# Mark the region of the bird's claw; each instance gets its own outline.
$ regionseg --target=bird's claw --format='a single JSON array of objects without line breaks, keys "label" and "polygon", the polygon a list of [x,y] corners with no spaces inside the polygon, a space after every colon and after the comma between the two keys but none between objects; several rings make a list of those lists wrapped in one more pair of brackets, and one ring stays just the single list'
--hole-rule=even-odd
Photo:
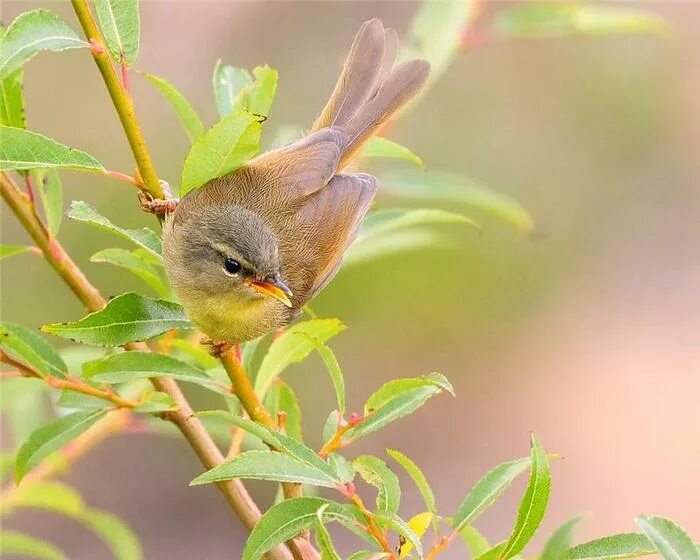
[{"label": "bird's claw", "polygon": [[179,203],[179,199],[173,198],[169,184],[163,180],[159,180],[165,197],[164,199],[154,198],[149,194],[143,191],[139,193],[139,199],[142,209],[147,212],[157,215],[164,215],[173,212]]},{"label": "bird's claw", "polygon": [[232,348],[232,344],[222,341],[218,341],[218,342],[208,338],[204,338],[200,341],[201,344],[210,346],[209,353],[213,356],[218,358],[223,354]]}]

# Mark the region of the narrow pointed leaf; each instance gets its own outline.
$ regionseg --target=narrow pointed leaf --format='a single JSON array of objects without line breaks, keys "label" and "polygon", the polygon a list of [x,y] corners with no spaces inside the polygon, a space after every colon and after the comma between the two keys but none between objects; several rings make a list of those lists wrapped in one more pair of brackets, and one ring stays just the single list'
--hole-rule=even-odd
[{"label": "narrow pointed leaf", "polygon": [[95,0],[94,4],[98,19],[110,54],[115,63],[119,64],[123,61],[127,66],[131,66],[135,61],[138,55],[140,38],[140,20],[138,0]]},{"label": "narrow pointed leaf", "polygon": [[190,103],[181,92],[176,89],[174,85],[167,81],[150,74],[145,74],[146,78],[163,94],[174,110],[179,120],[183,126],[191,142],[193,142],[203,134],[204,130],[204,126],[200,118]]},{"label": "narrow pointed leaf", "polygon": [[108,219],[100,214],[91,206],[85,202],[81,201],[73,201],[67,214],[70,219],[89,224],[98,228],[111,232],[136,244],[146,250],[159,260],[161,260],[162,248],[162,243],[160,237],[152,230],[148,228],[128,229],[120,227],[114,224]]},{"label": "narrow pointed leaf", "polygon": [[328,504],[324,504],[317,512],[317,522],[315,528],[316,541],[321,555],[321,560],[342,560],[335,549],[330,535],[323,522],[323,513],[328,508]]},{"label": "narrow pointed leaf", "polygon": [[20,128],[0,126],[0,170],[24,170],[36,168],[70,168],[83,170],[103,171],[103,166],[96,159],[84,152],[59,143],[43,135]]},{"label": "narrow pointed leaf", "polygon": [[5,505],[9,509],[20,508],[31,508],[51,511],[73,517],[80,515],[85,508],[85,504],[82,498],[75,490],[63,483],[50,481],[38,481],[13,494]]},{"label": "narrow pointed leaf", "polygon": [[275,96],[278,79],[278,72],[266,65],[257,67],[253,69],[254,83],[250,88],[248,105],[247,110],[256,115],[268,116]]},{"label": "narrow pointed leaf", "polygon": [[353,481],[356,474],[356,470],[352,462],[349,461],[344,457],[338,453],[330,453],[328,457],[328,463],[331,465],[339,480],[343,485]]},{"label": "narrow pointed leaf", "polygon": [[63,196],[62,185],[59,173],[56,169],[47,170],[40,170],[34,175],[37,179],[37,185],[47,221],[49,232],[53,237],[57,237],[63,217]]},{"label": "narrow pointed leaf", "polygon": [[293,390],[285,383],[277,378],[265,397],[264,404],[272,416],[275,417],[280,413],[284,413],[285,417],[284,430],[287,435],[299,441],[303,441],[301,418],[302,413],[296,396]]},{"label": "narrow pointed leaf", "polygon": [[572,560],[620,560],[654,554],[656,550],[654,546],[644,534],[634,533],[624,533],[596,539],[573,547],[569,550],[569,558]]},{"label": "narrow pointed leaf", "polygon": [[453,525],[458,532],[463,525],[473,522],[484,510],[492,505],[501,494],[513,481],[519,475],[527,470],[531,464],[531,459],[526,457],[499,465],[488,472],[476,483],[460,506],[453,520]]},{"label": "narrow pointed leaf", "polygon": [[533,435],[531,439],[532,443],[531,464],[531,472],[528,484],[520,504],[518,515],[514,528],[500,556],[501,559],[508,559],[520,554],[537,530],[545,514],[551,487],[551,476],[548,458],[537,439]]},{"label": "narrow pointed leaf", "polygon": [[222,118],[234,112],[244,110],[247,99],[244,99],[247,88],[253,84],[253,78],[247,70],[221,64],[221,60],[218,60],[213,75],[212,82],[217,109],[220,117]]},{"label": "narrow pointed leaf", "polygon": [[[434,514],[428,511],[428,512],[419,513],[410,519],[407,523],[408,527],[414,532],[419,539],[423,537],[428,528],[434,521]],[[400,550],[400,558],[404,558],[408,557],[413,549],[413,543],[406,541]]]},{"label": "narrow pointed leaf", "polygon": [[98,536],[107,544],[116,560],[141,560],[143,557],[142,549],[137,536],[131,528],[123,521],[117,517],[109,513],[94,509],[87,509],[81,517],[80,522]]},{"label": "narrow pointed leaf", "polygon": [[338,405],[338,409],[343,415],[346,406],[345,385],[343,374],[336,357],[332,350],[326,345],[314,338],[309,336],[315,347],[322,359],[333,384]]},{"label": "narrow pointed leaf", "polygon": [[56,350],[52,348],[45,339],[36,332],[16,324],[5,322],[0,322],[0,348],[11,357],[29,366],[43,375],[48,375],[58,377],[65,377],[66,365]]},{"label": "narrow pointed leaf", "polygon": [[475,560],[498,560],[501,558],[501,554],[507,544],[506,541],[503,541],[491,548],[474,559]]},{"label": "narrow pointed leaf", "polygon": [[387,158],[403,160],[413,164],[422,169],[425,169],[425,165],[422,159],[416,155],[409,149],[387,138],[375,136],[366,144],[360,153],[360,157],[369,158]]},{"label": "narrow pointed leaf", "polygon": [[204,370],[211,370],[220,366],[220,363],[204,348],[202,344],[196,343],[189,340],[176,338],[170,341],[171,347],[179,352],[181,358],[197,368]]},{"label": "narrow pointed leaf", "polygon": [[542,554],[540,556],[540,560],[569,560],[569,550],[571,546],[572,534],[573,530],[577,524],[582,520],[579,516],[568,521],[559,527],[545,543]]},{"label": "narrow pointed leaf", "polygon": [[204,184],[213,179],[226,175],[244,164],[259,151],[262,118],[247,112],[237,112],[225,117],[199,137],[190,150],[186,158],[182,172],[180,196],[184,196],[189,191]]},{"label": "narrow pointed leaf", "polygon": [[308,336],[323,343],[346,328],[339,319],[313,319],[297,323],[288,328],[283,334],[272,343],[259,368],[255,383],[255,391],[259,397],[264,396],[274,379],[283,372],[285,368],[291,364],[299,362],[308,356],[315,348],[313,343]]},{"label": "narrow pointed leaf", "polygon": [[404,537],[412,546],[419,558],[423,558],[423,547],[420,539],[406,522],[397,515],[388,512],[384,513],[381,512],[374,515],[376,521],[379,526],[388,528]]},{"label": "narrow pointed leaf", "polygon": [[18,451],[15,469],[15,478],[18,482],[43,459],[85,431],[106,414],[106,410],[97,410],[95,411],[81,411],[60,418],[39,428],[31,434]]},{"label": "narrow pointed leaf", "polygon": [[364,455],[356,458],[353,462],[353,467],[367,483],[372,485],[378,489],[376,504],[379,512],[397,513],[399,507],[401,495],[401,491],[398,478],[384,462],[379,458],[368,455]]},{"label": "narrow pointed leaf", "polygon": [[29,247],[25,246],[13,245],[0,245],[0,260],[6,258],[24,253],[29,251]]},{"label": "narrow pointed leaf", "polygon": [[8,530],[4,530],[0,532],[0,553],[4,555],[10,555],[25,556],[42,560],[68,560],[66,556],[57,548],[53,545],[49,543],[19,532]]},{"label": "narrow pointed leaf", "polygon": [[301,531],[312,528],[317,521],[317,512],[322,506],[327,505],[323,515],[326,522],[346,520],[349,524],[355,520],[350,509],[322,498],[308,497],[302,497],[283,501],[273,506],[265,513],[252,530],[242,554],[242,560],[258,560],[273,547],[294,537]]},{"label": "narrow pointed leaf", "polygon": [[20,68],[9,74],[4,78],[0,80],[0,125],[25,129],[26,127],[25,106],[23,92],[23,70]]},{"label": "narrow pointed leaf", "polygon": [[90,257],[90,262],[101,263],[108,263],[127,270],[140,278],[155,290],[160,297],[167,298],[169,295],[169,290],[157,269],[144,258],[134,251],[130,251],[119,248],[109,248],[99,251]]},{"label": "narrow pointed leaf", "polygon": [[41,9],[37,9],[22,14],[16,18],[8,28],[0,45],[0,80],[4,78],[17,69],[42,50],[59,51],[74,48],[87,47],[88,43],[80,39],[71,28],[52,12]]},{"label": "narrow pointed leaf", "polygon": [[103,309],[88,315],[76,322],[51,324],[41,327],[43,331],[82,343],[100,346],[119,346],[132,342],[147,340],[172,329],[183,328],[192,328],[180,306],[172,302],[148,298],[132,293],[126,293],[114,298]]},{"label": "narrow pointed leaf", "polygon": [[437,514],[437,508],[435,496],[424,474],[416,464],[408,457],[399,451],[392,449],[387,449],[387,454],[396,461],[407,473],[413,481],[420,493],[429,512],[433,513],[435,518]]},{"label": "narrow pointed leaf", "polygon": [[467,547],[472,558],[476,558],[486,553],[491,547],[491,546],[485,537],[472,525],[467,524],[462,526],[459,531],[459,535]]},{"label": "narrow pointed leaf", "polygon": [[683,529],[671,520],[654,516],[637,516],[636,522],[661,555],[664,560],[700,560],[700,552],[688,535]]}]

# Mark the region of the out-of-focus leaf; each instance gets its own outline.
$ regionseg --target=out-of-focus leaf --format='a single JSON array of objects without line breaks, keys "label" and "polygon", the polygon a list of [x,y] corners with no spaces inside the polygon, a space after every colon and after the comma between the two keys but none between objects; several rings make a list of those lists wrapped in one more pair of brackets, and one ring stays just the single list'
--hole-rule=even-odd
[{"label": "out-of-focus leaf", "polygon": [[90,509],[85,511],[80,521],[103,540],[110,548],[116,560],[141,560],[143,557],[141,546],[137,537],[131,528],[119,518],[109,513],[93,509]]},{"label": "out-of-focus leaf", "polygon": [[491,546],[484,536],[474,527],[471,525],[467,524],[462,526],[459,531],[459,535],[466,545],[472,558],[476,558],[487,552],[491,547]]},{"label": "out-of-focus leaf", "polygon": [[395,460],[407,473],[411,478],[419,491],[429,512],[433,514],[432,519],[435,525],[435,530],[437,533],[437,508],[435,496],[422,470],[408,457],[399,451],[391,449],[387,449],[387,454]]},{"label": "out-of-focus leaf", "polygon": [[0,80],[4,78],[19,68],[39,52],[43,50],[57,51],[88,46],[86,42],[81,40],[68,25],[52,12],[41,9],[24,12],[14,20],[7,30],[0,44]]},{"label": "out-of-focus leaf", "polygon": [[24,253],[29,251],[29,247],[25,246],[13,245],[0,245],[0,260],[6,258],[16,255]]},{"label": "out-of-focus leaf", "polygon": [[184,128],[191,142],[193,142],[203,134],[204,130],[204,126],[199,116],[190,103],[183,94],[176,89],[174,85],[167,81],[150,74],[145,74],[146,78],[163,94],[174,110],[177,116]]},{"label": "out-of-focus leaf", "polygon": [[70,390],[62,390],[56,404],[57,407],[73,411],[81,409],[103,409],[107,404],[106,400],[97,397],[80,393]]},{"label": "out-of-focus leaf", "polygon": [[468,225],[480,231],[481,227],[474,221],[460,214],[438,209],[393,209],[370,212],[365,220],[360,233],[349,249],[344,259],[344,266],[360,263],[373,258],[426,246],[432,248],[444,244],[442,237],[433,231],[427,230],[428,227],[455,224]]},{"label": "out-of-focus leaf", "polygon": [[170,294],[169,290],[158,270],[145,259],[135,252],[119,248],[107,248],[96,253],[90,257],[90,262],[101,263],[108,263],[125,269],[131,272],[140,278],[155,290],[160,297],[167,298]]},{"label": "out-of-focus leaf", "polygon": [[13,446],[17,447],[30,436],[32,432],[49,419],[47,412],[46,405],[50,388],[43,380],[36,378],[7,378],[0,380],[0,410],[4,415],[5,427],[12,437]]},{"label": "out-of-focus leaf", "polygon": [[620,560],[653,554],[657,551],[654,546],[645,535],[637,533],[624,533],[596,539],[573,547],[569,550],[569,558],[572,560]]},{"label": "out-of-focus leaf", "polygon": [[[12,127],[21,128],[26,128],[25,108],[23,92],[23,70],[20,68],[9,74],[4,78],[0,79],[0,124]],[[0,27],[0,42],[5,32]]]},{"label": "out-of-focus leaf", "polygon": [[132,293],[126,293],[112,299],[103,309],[88,315],[76,322],[45,325],[42,330],[46,332],[82,343],[100,346],[120,346],[131,342],[147,340],[172,329],[181,328],[192,328],[180,306],[172,302],[148,298]]},{"label": "out-of-focus leaf", "polygon": [[300,362],[314,350],[315,345],[308,337],[323,343],[346,328],[339,319],[313,319],[294,324],[272,343],[260,366],[255,383],[255,391],[259,397],[264,396],[274,379],[283,372],[286,367],[293,363]]},{"label": "out-of-focus leaf", "polygon": [[348,560],[384,560],[390,557],[388,553],[373,551],[363,550],[352,554],[348,558]]},{"label": "out-of-focus leaf", "polygon": [[69,516],[79,516],[86,506],[82,498],[74,489],[62,483],[50,481],[43,481],[30,484],[17,490],[4,505],[10,511],[15,508],[33,508],[51,511]]},{"label": "out-of-focus leaf", "polygon": [[210,370],[218,367],[221,364],[208,351],[204,349],[202,345],[186,339],[179,339],[177,338],[170,341],[171,347],[181,353],[181,358],[195,367],[205,370]]},{"label": "out-of-focus leaf", "polygon": [[571,546],[572,532],[576,525],[582,520],[579,516],[568,521],[559,527],[545,543],[542,554],[540,556],[540,560],[569,560],[569,550]]},{"label": "out-of-focus leaf", "polygon": [[635,520],[638,526],[639,526],[661,555],[664,560],[700,560],[700,552],[686,532],[678,525],[674,522],[668,519],[654,516],[638,516]]},{"label": "out-of-focus leaf", "polygon": [[341,483],[346,484],[354,480],[356,472],[355,468],[351,462],[338,453],[330,453],[327,460],[337,474]]},{"label": "out-of-focus leaf", "polygon": [[396,514],[388,512],[382,512],[374,514],[375,520],[380,527],[386,527],[403,536],[406,540],[407,544],[410,543],[417,554],[419,558],[423,558],[423,550],[421,540],[407,523]]},{"label": "out-of-focus leaf", "polygon": [[472,488],[460,506],[453,520],[453,525],[458,532],[462,526],[474,521],[486,508],[490,507],[515,478],[529,468],[531,464],[531,459],[527,457],[498,465],[485,474]]},{"label": "out-of-focus leaf", "polygon": [[66,556],[57,548],[53,545],[20,532],[5,530],[0,531],[0,552],[4,555],[9,555],[26,556],[42,560],[68,560]]},{"label": "out-of-focus leaf", "polygon": [[199,485],[237,478],[247,478],[283,482],[298,483],[333,488],[339,484],[338,480],[319,469],[292,456],[273,451],[247,451],[213,468],[192,480],[189,485]]},{"label": "out-of-focus leaf", "polygon": [[0,450],[0,483],[4,483],[4,480],[12,470],[14,468],[15,456],[15,451]]},{"label": "out-of-focus leaf", "polygon": [[417,172],[412,170],[387,172],[381,175],[382,192],[407,200],[443,202],[453,209],[456,205],[472,208],[502,221],[525,233],[530,233],[535,226],[532,217],[517,201],[506,195],[487,188],[472,179],[457,174],[438,171]]},{"label": "out-of-focus leaf", "polygon": [[316,531],[315,535],[317,544],[321,555],[321,560],[341,560],[341,558],[334,547],[330,536],[323,522],[323,513],[328,508],[328,504],[324,504],[317,512],[317,521],[315,527]]},{"label": "out-of-focus leaf", "polygon": [[493,33],[499,38],[522,37],[552,37],[568,35],[588,35],[634,33],[667,33],[671,30],[668,23],[648,13],[615,6],[599,6],[587,4],[542,1],[540,2],[529,2],[506,7],[497,11],[493,23]]},{"label": "out-of-focus leaf", "polygon": [[537,530],[544,516],[548,502],[551,486],[551,476],[548,457],[533,434],[531,438],[532,451],[531,456],[531,472],[529,482],[520,504],[518,515],[514,528],[500,556],[504,560],[520,554]]},{"label": "out-of-focus leaf", "polygon": [[395,513],[398,511],[401,495],[401,491],[398,478],[390,468],[380,459],[376,457],[368,455],[363,455],[354,459],[353,464],[354,468],[367,483],[376,487],[378,491],[377,496],[377,510],[382,512]]},{"label": "out-of-focus leaf", "polygon": [[237,112],[223,118],[211,128],[202,134],[192,146],[186,158],[182,172],[180,196],[184,196],[189,191],[204,184],[213,179],[226,175],[244,164],[259,151],[262,117],[246,112]]},{"label": "out-of-focus leaf", "polygon": [[43,459],[85,431],[106,414],[106,410],[97,410],[95,411],[80,411],[60,418],[39,428],[31,434],[18,451],[15,469],[15,478],[18,482]]},{"label": "out-of-focus leaf", "polygon": [[458,50],[461,36],[466,30],[474,13],[474,0],[460,0],[447,2],[443,0],[427,0],[419,5],[418,11],[414,17],[408,39],[400,55],[400,60],[419,58],[428,60],[431,65],[430,82],[438,79],[453,60]]},{"label": "out-of-focus leaf", "polygon": [[176,405],[172,397],[168,393],[157,391],[149,391],[144,394],[139,404],[134,409],[135,412],[148,413],[155,413],[162,412],[173,409]]},{"label": "out-of-focus leaf", "polygon": [[244,99],[248,87],[252,85],[253,79],[248,70],[233,67],[228,65],[222,65],[220,59],[216,64],[212,80],[213,89],[217,108],[220,117],[222,118],[234,112],[244,110],[246,99]]},{"label": "out-of-focus leaf", "polygon": [[117,226],[105,217],[100,214],[90,205],[82,201],[73,201],[67,214],[70,219],[89,224],[104,230],[111,232],[136,244],[149,252],[156,258],[160,260],[162,252],[162,245],[160,237],[152,230],[146,227],[135,229],[128,229]]},{"label": "out-of-focus leaf", "polygon": [[346,520],[349,524],[356,521],[349,508],[322,498],[310,497],[297,498],[285,500],[267,510],[252,530],[242,554],[242,560],[258,560],[265,553],[275,546],[294,537],[302,530],[312,528],[317,521],[317,512],[322,506],[328,505],[322,514],[325,522]]},{"label": "out-of-focus leaf", "polygon": [[418,378],[402,379],[394,380],[387,383],[371,396],[365,404],[365,418],[348,431],[345,437],[349,441],[363,437],[406,415],[411,413],[421,406],[430,398],[445,390],[453,394],[452,387],[444,376],[436,373],[431,373]]},{"label": "out-of-focus leaf", "polygon": [[338,426],[339,421],[341,417],[337,410],[332,410],[329,414],[324,424],[322,432],[322,437],[324,444],[332,438],[335,433]]},{"label": "out-of-focus leaf", "polygon": [[65,363],[57,352],[39,334],[20,325],[6,322],[0,322],[0,348],[14,359],[26,364],[43,375],[49,375],[59,377],[64,377],[67,369]]},{"label": "out-of-focus leaf", "polygon": [[338,410],[343,414],[346,407],[345,387],[344,378],[340,366],[334,353],[328,346],[312,337],[309,337],[322,359],[331,378],[334,388],[338,405]]},{"label": "out-of-focus leaf", "polygon": [[119,64],[123,61],[127,66],[131,66],[135,61],[138,55],[140,38],[140,21],[138,0],[95,0],[94,5],[107,47],[114,62]]},{"label": "out-of-focus leaf", "polygon": [[284,413],[286,417],[284,431],[291,437],[299,441],[303,441],[301,421],[301,410],[296,396],[293,390],[285,383],[281,379],[276,379],[265,397],[265,406],[273,417],[277,416],[280,413]]},{"label": "out-of-focus leaf", "polygon": [[46,170],[39,170],[34,174],[37,179],[38,188],[45,214],[49,231],[53,237],[57,237],[63,217],[63,191],[60,176],[56,169],[50,169]]},{"label": "out-of-focus leaf", "polygon": [[[416,535],[420,539],[434,520],[434,514],[430,511],[426,512],[420,513],[411,518],[408,522],[408,526]],[[407,541],[400,549],[400,558],[407,558],[413,549],[412,543]]]},{"label": "out-of-focus leaf", "polygon": [[403,160],[411,163],[425,170],[425,165],[422,159],[407,148],[387,138],[375,136],[369,140],[360,153],[360,157],[371,158],[389,158]]},{"label": "out-of-focus leaf", "polygon": [[61,144],[43,135],[20,128],[5,126],[0,126],[0,170],[24,170],[36,168],[70,168],[84,170],[102,171],[104,169],[101,163],[85,152]]}]

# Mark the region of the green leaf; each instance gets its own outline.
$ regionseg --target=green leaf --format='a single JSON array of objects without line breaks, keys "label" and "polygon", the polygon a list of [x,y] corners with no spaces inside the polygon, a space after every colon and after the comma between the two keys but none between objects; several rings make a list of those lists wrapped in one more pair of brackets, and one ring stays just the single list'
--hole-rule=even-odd
[{"label": "green leaf", "polygon": [[461,527],[459,534],[466,545],[472,558],[476,558],[487,552],[491,547],[491,546],[484,536],[474,527],[472,525],[466,524]]},{"label": "green leaf", "polygon": [[91,206],[85,202],[81,201],[72,201],[67,215],[71,219],[92,225],[96,227],[113,233],[138,245],[160,260],[162,252],[162,243],[160,238],[155,232],[148,228],[128,229],[117,226],[105,217],[100,214]]},{"label": "green leaf", "polygon": [[349,556],[347,560],[384,560],[390,557],[388,553],[373,551],[362,550],[354,553]]},{"label": "green leaf", "polygon": [[172,329],[181,328],[192,328],[180,306],[172,302],[148,298],[132,293],[126,293],[112,299],[105,308],[88,315],[76,322],[45,325],[41,330],[79,343],[101,346],[120,346],[131,342],[147,340]]},{"label": "green leaf", "polygon": [[63,217],[63,197],[61,180],[57,169],[50,169],[45,171],[39,170],[36,174],[38,184],[38,188],[47,222],[49,233],[55,238],[58,234]]},{"label": "green leaf", "polygon": [[434,494],[422,470],[408,457],[399,451],[391,449],[385,450],[389,456],[399,463],[399,464],[407,473],[413,481],[420,493],[429,512],[433,513],[433,521],[435,530],[437,533],[437,506]]},{"label": "green leaf", "polygon": [[117,65],[123,62],[130,67],[135,61],[138,55],[140,36],[140,21],[138,0],[95,0],[94,5],[107,47],[113,60]]},{"label": "green leaf", "polygon": [[114,556],[115,560],[141,560],[143,557],[141,546],[137,537],[131,528],[120,519],[113,515],[103,511],[92,509],[86,510],[81,518],[81,522],[104,541],[110,548]]},{"label": "green leaf", "polygon": [[485,474],[472,488],[460,506],[453,520],[453,525],[458,532],[463,526],[475,520],[478,516],[495,502],[502,493],[513,481],[518,476],[530,467],[531,459],[527,457],[498,465]]},{"label": "green leaf", "polygon": [[23,170],[37,168],[70,168],[84,170],[103,171],[104,169],[101,163],[85,152],[68,147],[40,134],[23,129],[6,126],[0,126],[0,170]]},{"label": "green leaf", "polygon": [[255,79],[254,83],[250,89],[248,97],[249,98],[247,110],[256,115],[268,116],[275,96],[278,79],[278,72],[266,65],[254,68],[253,73]]},{"label": "green leaf", "polygon": [[378,511],[396,514],[399,507],[401,495],[401,491],[398,478],[390,468],[380,459],[376,457],[368,455],[362,455],[353,460],[353,466],[363,479],[368,483],[376,487],[378,491],[376,503]]},{"label": "green leaf", "polygon": [[150,74],[145,74],[145,76],[166,98],[174,110],[179,120],[183,126],[191,142],[193,142],[203,134],[204,130],[204,126],[200,118],[185,96],[176,89],[174,85],[167,81]]},{"label": "green leaf", "polygon": [[653,554],[657,551],[654,546],[645,535],[637,533],[624,533],[597,539],[572,547],[569,552],[569,558],[572,560],[619,560]]},{"label": "green leaf", "polygon": [[296,396],[293,390],[285,383],[281,379],[276,379],[265,397],[265,406],[274,418],[281,412],[285,413],[286,417],[284,431],[291,437],[299,441],[303,441],[301,418],[301,410]]},{"label": "green leaf", "polygon": [[355,519],[351,509],[322,498],[310,497],[304,497],[285,500],[268,509],[252,530],[242,554],[242,560],[258,560],[265,553],[277,545],[294,537],[303,530],[312,528],[317,523],[317,512],[322,506],[327,505],[327,509],[323,513],[324,520],[328,522],[344,520],[351,524]]},{"label": "green leaf", "polygon": [[340,421],[341,417],[337,410],[332,410],[329,414],[324,424],[322,431],[322,439],[325,445],[334,435],[336,431]]},{"label": "green leaf", "polygon": [[518,516],[514,528],[506,545],[501,553],[500,558],[505,559],[511,558],[519,554],[530,540],[538,528],[545,514],[551,487],[551,476],[548,458],[534,434],[531,438],[532,451],[531,456],[532,467],[529,482],[520,504]]},{"label": "green leaf", "polygon": [[422,544],[420,539],[405,521],[395,514],[390,512],[384,513],[381,512],[374,514],[375,520],[380,527],[386,527],[403,536],[413,547],[420,558],[423,558],[423,551]]},{"label": "green leaf", "polygon": [[0,450],[0,483],[4,483],[5,479],[14,468],[15,458],[15,452],[13,451]]},{"label": "green leaf", "polygon": [[654,545],[664,560],[700,560],[700,552],[688,535],[682,528],[672,521],[665,518],[653,516],[638,516],[635,520],[638,525]]},{"label": "green leaf", "polygon": [[525,37],[556,37],[568,35],[588,35],[634,33],[667,33],[671,30],[668,23],[657,17],[643,12],[612,6],[599,6],[583,4],[541,1],[525,3],[504,8],[496,12],[493,23],[493,33],[500,38]]},{"label": "green leaf", "polygon": [[0,322],[0,348],[11,357],[29,366],[43,375],[47,375],[64,378],[67,369],[65,363],[57,352],[39,334],[20,325],[6,322]]},{"label": "green leaf", "polygon": [[316,513],[317,516],[316,531],[315,535],[317,544],[321,555],[321,560],[341,560],[341,558],[333,546],[332,540],[323,522],[323,513],[328,508],[328,504],[324,504]]},{"label": "green leaf", "polygon": [[14,531],[2,530],[0,533],[0,552],[4,555],[9,555],[26,556],[42,560],[67,560],[67,558],[59,549],[48,543],[25,534]]},{"label": "green leaf", "polygon": [[430,398],[445,390],[453,395],[452,387],[443,375],[432,373],[417,378],[401,379],[390,381],[371,396],[365,404],[365,416],[362,421],[346,433],[347,440],[354,440],[373,432],[398,419],[411,413],[421,406]]},{"label": "green leaf", "polygon": [[139,404],[134,410],[135,412],[146,413],[157,413],[171,410],[176,407],[176,404],[171,396],[165,392],[155,391],[149,391],[144,394]]},{"label": "green leaf", "polygon": [[571,546],[572,534],[573,530],[577,524],[582,520],[579,516],[568,521],[559,527],[546,542],[539,560],[569,560],[569,550]]},{"label": "green leaf", "polygon": [[0,260],[6,258],[27,252],[29,251],[29,247],[25,246],[11,245],[0,245]]},{"label": "green leaf", "polygon": [[411,170],[396,172],[382,173],[381,180],[383,192],[403,199],[424,202],[442,202],[452,210],[457,205],[467,208],[472,208],[506,223],[525,233],[530,233],[534,227],[533,219],[527,211],[516,201],[507,195],[493,191],[470,178],[452,173],[438,171],[418,172]]},{"label": "green leaf", "polygon": [[345,327],[339,319],[313,319],[294,324],[272,343],[260,366],[255,383],[255,392],[261,398],[265,395],[274,379],[282,373],[286,367],[293,363],[298,363],[308,356],[314,350],[315,346],[308,336],[320,342],[325,342],[330,338],[342,331]]},{"label": "green leaf", "polygon": [[130,251],[119,248],[110,248],[99,251],[90,257],[90,262],[101,263],[108,263],[125,269],[131,272],[140,278],[155,290],[161,298],[168,298],[170,294],[169,288],[166,285],[164,280],[155,267],[145,258],[135,251]]},{"label": "green leaf", "polygon": [[67,415],[39,428],[31,434],[18,451],[15,469],[15,478],[18,482],[43,459],[88,429],[106,414],[106,410],[97,410],[95,411],[82,411]]},{"label": "green leaf", "polygon": [[93,396],[65,389],[67,390],[62,390],[56,403],[57,407],[73,411],[83,409],[103,409],[107,404],[106,400]]},{"label": "green leaf", "polygon": [[411,163],[422,169],[426,168],[423,160],[407,148],[387,138],[375,136],[369,140],[360,153],[360,157],[369,158],[389,158],[403,160]]},{"label": "green leaf", "polygon": [[506,545],[506,541],[504,541],[499,543],[482,554],[475,558],[475,560],[498,560],[501,558],[501,554]]},{"label": "green leaf", "polygon": [[33,431],[39,427],[49,419],[45,405],[51,388],[43,380],[36,378],[8,378],[0,380],[0,409],[8,420],[6,424],[12,437],[13,445],[17,446],[29,437]]},{"label": "green leaf", "polygon": [[220,362],[209,353],[201,344],[193,342],[189,340],[176,338],[170,341],[171,347],[179,352],[182,358],[194,366],[201,369],[206,370],[214,369],[220,366]]},{"label": "green leaf", "polygon": [[340,366],[334,353],[328,346],[314,338],[310,336],[308,337],[313,343],[315,348],[321,357],[333,384],[340,413],[342,414],[345,412],[346,404],[345,387],[344,378]]},{"label": "green leaf", "polygon": [[113,354],[97,360],[87,362],[83,364],[83,375],[88,379],[95,382],[112,384],[159,376],[166,376],[181,381],[207,386],[213,385],[214,380],[201,370],[176,359],[165,355],[147,352],[130,351]]},{"label": "green leaf", "polygon": [[7,75],[4,79],[0,79],[0,124],[12,127],[26,129],[25,107],[23,93],[23,70],[19,69]]},{"label": "green leaf", "polygon": [[10,511],[16,508],[33,508],[56,512],[69,516],[79,516],[85,507],[82,497],[73,489],[62,483],[50,481],[39,481],[22,488],[13,494],[4,505]]},{"label": "green leaf", "polygon": [[182,172],[180,196],[184,196],[191,190],[204,184],[211,180],[225,175],[240,167],[259,151],[262,118],[247,112],[237,112],[223,118],[215,125],[200,136],[191,148],[186,158]]},{"label": "green leaf", "polygon": [[354,480],[356,471],[352,463],[338,453],[330,453],[327,460],[337,474],[339,480],[342,484],[346,484]]},{"label": "green leaf", "polygon": [[441,242],[441,237],[430,231],[424,231],[430,226],[455,224],[462,225],[467,225],[480,230],[479,224],[460,214],[438,209],[392,209],[372,211],[365,219],[360,233],[347,252],[343,262],[345,266],[361,263],[374,258],[403,251],[414,249],[418,246],[429,247],[433,248]]},{"label": "green leaf", "polygon": [[221,64],[220,59],[216,64],[212,80],[213,89],[217,108],[220,117],[222,118],[234,112],[244,110],[246,106],[246,93],[248,89],[253,83],[253,78],[247,70]]},{"label": "green leaf", "polygon": [[3,79],[21,66],[39,52],[43,50],[60,51],[72,48],[87,47],[87,43],[83,41],[57,16],[48,10],[39,9],[23,13],[14,20],[7,30],[0,44],[0,79]]}]

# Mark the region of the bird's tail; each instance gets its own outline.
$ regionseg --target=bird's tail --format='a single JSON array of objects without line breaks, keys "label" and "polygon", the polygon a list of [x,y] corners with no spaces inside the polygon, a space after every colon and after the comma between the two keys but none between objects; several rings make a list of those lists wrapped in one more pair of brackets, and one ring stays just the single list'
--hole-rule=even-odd
[{"label": "bird's tail", "polygon": [[355,38],[335,88],[325,107],[313,125],[312,132],[328,127],[340,128],[346,132],[348,141],[341,157],[339,168],[345,167],[367,140],[422,88],[428,77],[430,66],[425,60],[412,60],[394,67],[398,46],[398,37],[393,29],[385,29],[380,19],[372,19],[362,25]]}]

